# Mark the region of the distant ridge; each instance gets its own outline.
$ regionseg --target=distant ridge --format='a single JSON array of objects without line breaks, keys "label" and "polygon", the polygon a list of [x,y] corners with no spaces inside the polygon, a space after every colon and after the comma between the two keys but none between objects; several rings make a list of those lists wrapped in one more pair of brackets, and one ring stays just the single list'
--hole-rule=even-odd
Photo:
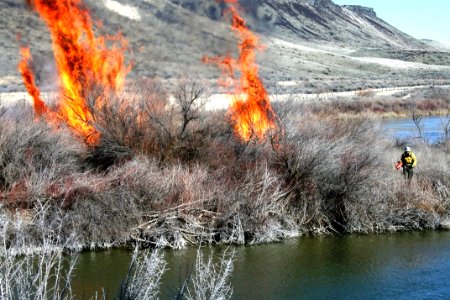
[{"label": "distant ridge", "polygon": [[[338,6],[330,0],[240,0],[244,17],[266,46],[265,51],[258,52],[258,62],[263,80],[271,91],[277,92],[281,89],[297,92],[324,90],[337,91],[365,86],[372,87],[412,84],[422,80],[426,81],[450,79],[450,74],[446,66],[450,66],[450,52],[434,42],[418,40],[402,32],[379,18],[373,9],[355,5]],[[110,4],[114,1],[133,12],[133,18],[127,17],[124,12],[111,9],[104,0],[83,0],[94,16],[104,24],[101,31],[113,34],[120,30],[129,42],[130,48],[127,58],[134,63],[129,78],[156,77],[169,81],[187,74],[196,74],[215,83],[220,73],[216,66],[202,64],[203,55],[213,56],[236,52],[236,38],[231,30],[227,19],[223,16],[226,6],[213,0],[108,0]],[[0,83],[0,91],[24,91],[20,75],[17,69],[20,45],[30,44],[37,83],[41,88],[50,90],[55,87],[56,75],[48,30],[37,14],[29,9],[23,0],[1,0],[0,5],[0,80],[8,75],[7,83]],[[392,59],[400,62],[388,63],[374,58]],[[278,85],[286,81],[291,85]],[[413,64],[402,64],[403,60]],[[406,65],[410,67],[398,68]]]},{"label": "distant ridge", "polygon": [[450,45],[448,45],[441,43],[438,41],[433,40],[429,39],[422,39],[421,41],[428,45],[441,51],[443,51],[450,52]]},{"label": "distant ridge", "polygon": [[[329,42],[343,45],[347,44],[360,47],[403,48],[411,50],[418,49],[433,49],[429,45],[402,32],[378,17],[372,8],[355,5],[346,5],[340,6],[335,4],[330,0],[243,0],[239,2],[251,18],[251,25],[262,32],[296,40]],[[220,17],[223,11],[223,6],[212,1],[202,0],[169,0],[174,4],[186,9],[216,20]]]}]

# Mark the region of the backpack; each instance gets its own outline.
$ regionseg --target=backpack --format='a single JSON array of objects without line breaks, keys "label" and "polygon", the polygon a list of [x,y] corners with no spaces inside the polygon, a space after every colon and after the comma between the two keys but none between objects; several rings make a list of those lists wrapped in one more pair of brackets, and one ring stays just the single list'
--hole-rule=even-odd
[{"label": "backpack", "polygon": [[406,151],[403,155],[403,161],[404,161],[406,165],[412,165],[413,163],[413,158],[411,154],[407,152]]}]

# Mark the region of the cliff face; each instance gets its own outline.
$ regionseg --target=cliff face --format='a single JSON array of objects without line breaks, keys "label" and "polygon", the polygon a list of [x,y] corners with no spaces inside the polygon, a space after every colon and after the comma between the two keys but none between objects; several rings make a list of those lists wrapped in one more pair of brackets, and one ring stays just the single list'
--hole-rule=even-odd
[{"label": "cliff face", "polygon": [[[330,48],[366,54],[371,50],[374,56],[384,53],[429,49],[433,47],[406,35],[377,17],[373,9],[351,6],[342,7],[329,0],[239,0],[243,9],[243,15],[251,27],[262,39],[268,50],[258,54],[264,57],[260,59],[262,74],[266,81],[291,80],[302,77],[304,78],[330,76],[350,76],[351,80],[361,79],[361,64],[342,57],[303,50],[304,45],[325,46],[326,52]],[[215,66],[201,64],[202,55],[214,56],[236,51],[236,39],[223,15],[226,9],[225,5],[219,4],[214,0],[116,0],[122,4],[133,7],[140,16],[139,21],[130,19],[108,8],[104,1],[92,0],[83,0],[92,12],[95,18],[101,20],[104,26],[99,31],[111,34],[121,31],[128,40],[133,54],[127,56],[135,62],[131,76],[158,76],[162,78],[171,78],[183,75],[186,70],[217,78],[218,72]],[[18,52],[21,45],[30,44],[33,55],[33,63],[41,78],[50,78],[55,71],[52,63],[53,57],[48,29],[35,13],[26,8],[25,0],[0,0],[0,41],[4,42],[0,50],[0,77],[13,75],[20,79],[17,69],[19,57]],[[372,69],[367,67],[369,76],[373,77]],[[17,40],[18,35],[22,35],[22,41]],[[50,80],[49,85],[54,84],[54,80]]]},{"label": "cliff face", "polygon": [[[337,5],[330,0],[239,0],[251,27],[259,32],[293,40],[327,42],[360,47],[368,47],[422,49],[429,49],[426,44],[409,36],[377,17],[376,12],[371,8],[355,5],[349,5],[341,6]],[[200,15],[206,16],[214,20],[221,20],[225,6],[214,1],[202,0],[168,0],[173,4]]]},{"label": "cliff face", "polygon": [[364,14],[373,17],[377,17],[377,16],[373,8],[366,7],[358,5],[343,5],[342,7],[354,12],[358,14]]}]

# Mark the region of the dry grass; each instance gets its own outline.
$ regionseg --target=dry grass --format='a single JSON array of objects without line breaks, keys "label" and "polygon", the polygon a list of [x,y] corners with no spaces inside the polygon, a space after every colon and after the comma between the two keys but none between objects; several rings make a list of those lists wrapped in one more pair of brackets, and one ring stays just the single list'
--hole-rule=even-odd
[{"label": "dry grass", "polygon": [[59,178],[78,170],[80,166],[79,160],[83,150],[83,145],[73,140],[73,136],[63,128],[56,131],[44,122],[35,122],[32,112],[21,107],[11,107],[4,110],[1,116],[0,129],[0,185],[3,189],[6,188],[14,189],[14,185],[21,184],[21,180],[29,179],[37,174],[46,174],[47,179],[54,179]]},{"label": "dry grass", "polygon": [[402,150],[382,139],[372,121],[355,118],[339,120],[329,114],[311,114],[305,106],[276,105],[284,135],[276,140],[277,144],[251,142],[243,143],[234,136],[223,112],[205,114],[201,101],[202,86],[194,81],[183,81],[174,88],[176,97],[170,101],[160,83],[147,81],[146,90],[132,89],[122,96],[109,96],[107,105],[91,104],[95,111],[94,124],[102,134],[101,144],[93,148],[87,147],[65,128],[56,130],[43,122],[35,122],[31,113],[22,107],[3,110],[0,116],[0,165],[1,227],[5,232],[5,243],[17,249],[24,249],[28,245],[41,246],[44,240],[38,229],[60,226],[60,241],[69,249],[112,247],[138,241],[150,246],[181,248],[189,244],[212,243],[256,244],[275,241],[305,233],[358,232],[427,228],[437,228],[449,214],[449,147],[447,142],[437,146],[419,145],[415,151],[420,160],[415,179],[409,184],[391,168]]},{"label": "dry grass", "polygon": [[372,114],[384,116],[409,116],[413,108],[418,112],[425,115],[432,114],[446,114],[450,106],[450,97],[426,98],[421,97],[415,99],[395,98],[389,97],[377,98],[364,95],[359,95],[359,97],[354,99],[336,99],[311,103],[307,109],[310,110],[314,113],[320,115],[333,115],[340,114],[350,116],[362,116]]}]

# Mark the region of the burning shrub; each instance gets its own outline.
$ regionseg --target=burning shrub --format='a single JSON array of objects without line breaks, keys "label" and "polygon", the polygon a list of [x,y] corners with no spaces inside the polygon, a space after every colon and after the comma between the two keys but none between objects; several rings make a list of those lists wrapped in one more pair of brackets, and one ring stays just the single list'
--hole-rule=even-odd
[{"label": "burning shrub", "polygon": [[126,76],[131,67],[126,65],[124,55],[127,48],[127,42],[120,33],[115,36],[96,36],[94,29],[94,24],[89,11],[81,0],[73,1],[62,0],[58,1],[49,1],[35,0],[29,2],[31,8],[35,10],[46,24],[52,37],[52,47],[61,85],[58,105],[53,109],[49,109],[40,97],[39,90],[35,84],[33,74],[29,65],[31,58],[30,50],[24,47],[21,52],[22,58],[18,68],[22,74],[26,88],[34,100],[35,110],[38,115],[45,113],[45,118],[50,120],[54,123],[64,122],[90,145],[94,145],[98,142],[99,134],[91,123],[93,118],[92,113],[89,109],[86,97],[94,87],[99,86],[108,91],[120,91],[124,84]]},{"label": "burning shrub", "polygon": [[[258,37],[249,29],[244,18],[242,18],[239,12],[240,7],[236,0],[220,0],[229,7],[227,11],[231,17],[231,28],[238,40],[239,57],[236,60],[229,55],[224,57],[203,58],[204,63],[215,63],[221,68],[227,80],[231,80],[231,86],[235,89],[229,109],[229,114],[230,120],[235,132],[242,140],[247,142],[251,140],[264,140],[267,133],[273,130],[278,130],[277,118],[272,108],[267,91],[258,74],[258,66],[256,63],[256,50],[261,49]],[[240,77],[239,80],[235,80],[238,73]],[[227,87],[228,83],[222,83]]]},{"label": "burning shrub", "polygon": [[[16,147],[6,151],[25,171],[15,176],[9,175],[9,185],[4,185],[3,203],[13,202],[20,211],[13,218],[23,218],[25,225],[8,233],[8,239],[13,244],[24,244],[19,240],[24,237],[38,245],[39,241],[35,214],[40,214],[45,226],[52,227],[56,220],[62,224],[60,232],[63,242],[76,235],[75,247],[105,247],[135,241],[145,242],[150,245],[180,248],[189,243],[262,243],[298,235],[301,230],[313,232],[366,232],[413,226],[438,226],[440,216],[444,216],[449,210],[448,156],[443,146],[429,147],[424,145],[417,148],[416,153],[422,162],[412,189],[394,172],[389,164],[388,146],[378,138],[371,122],[356,119],[338,120],[299,113],[296,109],[286,110],[285,136],[273,149],[269,143],[252,142],[244,143],[233,134],[228,124],[212,130],[207,124],[214,121],[215,115],[205,122],[189,123],[182,138],[179,134],[183,119],[174,107],[174,119],[167,119],[176,143],[183,145],[198,128],[208,128],[202,144],[194,144],[194,148],[207,154],[202,160],[192,159],[189,164],[166,159],[164,163],[143,150],[144,155],[135,155],[141,150],[133,142],[124,146],[134,157],[111,167],[104,172],[92,172],[89,165],[84,165],[83,173],[77,161],[79,147],[66,143],[65,135],[55,134],[55,130],[42,123],[23,124],[12,118],[1,120],[15,126],[5,125],[0,127],[6,134],[2,134],[0,147]],[[112,143],[120,140],[140,142],[138,138],[126,131],[127,127],[111,119],[99,119],[99,124],[105,124],[104,137],[111,136]],[[1,218],[11,219],[11,210],[1,210]],[[28,160],[26,147],[38,148]],[[176,149],[173,144],[169,149],[174,158]],[[19,135],[27,138],[21,142]],[[438,157],[437,162],[430,157]]]}]

